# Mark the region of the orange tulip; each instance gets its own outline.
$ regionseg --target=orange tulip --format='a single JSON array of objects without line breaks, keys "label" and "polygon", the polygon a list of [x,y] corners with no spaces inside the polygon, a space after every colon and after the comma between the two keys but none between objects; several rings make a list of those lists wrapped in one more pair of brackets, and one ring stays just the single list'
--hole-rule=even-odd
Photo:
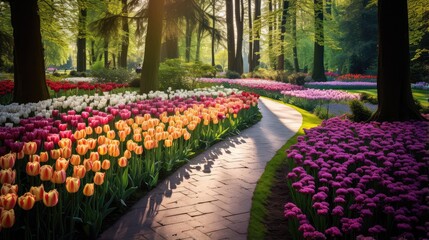
[{"label": "orange tulip", "polygon": [[118,157],[120,155],[120,151],[118,146],[114,144],[110,144],[108,147],[108,152],[109,156],[116,157]]},{"label": "orange tulip", "polygon": [[61,184],[65,182],[66,180],[66,174],[65,170],[57,170],[56,172],[55,170],[51,179],[51,182],[57,184]]},{"label": "orange tulip", "polygon": [[130,118],[126,120],[127,125],[131,126],[132,125],[134,124],[134,119]]},{"label": "orange tulip", "polygon": [[15,182],[16,175],[16,171],[10,168],[8,169],[1,169],[0,172],[0,183],[3,184],[7,183],[12,184]]},{"label": "orange tulip", "polygon": [[152,138],[155,134],[155,129],[153,128],[149,128],[147,131],[148,135],[152,136]]},{"label": "orange tulip", "polygon": [[9,228],[13,226],[15,222],[15,214],[13,209],[7,210],[3,209],[5,210],[0,211],[1,212],[0,219],[0,229],[3,228]]},{"label": "orange tulip", "polygon": [[61,156],[64,158],[70,158],[70,157],[72,154],[71,148],[67,147],[63,147],[61,150]]},{"label": "orange tulip", "polygon": [[124,129],[124,131],[127,137],[129,134],[130,134],[132,129],[128,126],[127,125]]},{"label": "orange tulip", "polygon": [[51,150],[50,151],[50,157],[55,160],[59,158],[61,155],[61,149],[53,149]]},{"label": "orange tulip", "polygon": [[118,134],[119,138],[121,142],[124,142],[127,136],[126,132],[124,131],[119,131]]},{"label": "orange tulip", "polygon": [[101,134],[103,130],[101,126],[97,126],[94,130],[95,130],[96,134]]},{"label": "orange tulip", "polygon": [[78,165],[73,167],[73,177],[79,178],[83,178],[84,177],[86,173],[86,169],[84,165]]},{"label": "orange tulip", "polygon": [[1,195],[5,195],[9,193],[13,193],[17,194],[18,192],[18,185],[12,185],[8,183],[6,183],[2,185],[1,190]]},{"label": "orange tulip", "polygon": [[92,170],[93,172],[97,172],[101,170],[101,162],[99,160],[95,160],[94,162],[93,160],[92,166]]},{"label": "orange tulip", "polygon": [[124,157],[128,159],[129,159],[133,156],[132,155],[131,151],[127,150],[125,150],[124,153]]},{"label": "orange tulip", "polygon": [[102,165],[103,166],[101,166],[103,170],[108,170],[109,169],[111,164],[109,160],[105,159],[104,161],[103,159]]},{"label": "orange tulip", "polygon": [[33,186],[30,188],[30,192],[35,196],[35,200],[38,201],[42,200],[44,195],[44,187],[42,183],[41,185],[37,187],[38,186]]},{"label": "orange tulip", "polygon": [[118,165],[121,167],[126,167],[128,164],[128,159],[126,157],[122,157],[118,159]]},{"label": "orange tulip", "polygon": [[36,162],[40,162],[40,156],[35,154],[36,155],[31,155],[30,157],[30,161]]},{"label": "orange tulip", "polygon": [[164,135],[160,132],[158,133],[156,133],[155,136],[155,140],[158,141],[162,140],[163,136]]},{"label": "orange tulip", "polygon": [[15,207],[17,200],[18,197],[17,194],[13,193],[9,193],[5,195],[0,195],[0,204],[3,208],[7,210],[12,209]]},{"label": "orange tulip", "polygon": [[71,160],[69,160],[72,165],[75,166],[79,165],[81,161],[81,159],[80,155],[74,154],[73,154],[70,159]]},{"label": "orange tulip", "polygon": [[27,162],[26,167],[26,173],[30,176],[37,176],[40,172],[40,163],[38,162]]},{"label": "orange tulip", "polygon": [[95,148],[97,145],[97,140],[90,138],[88,139],[87,140],[87,145],[90,150],[96,149]]},{"label": "orange tulip", "polygon": [[84,195],[90,197],[88,196],[92,196],[94,193],[94,183],[88,183],[84,186],[83,193]]},{"label": "orange tulip", "polygon": [[40,172],[40,179],[43,181],[50,181],[52,178],[54,172],[52,166],[48,165],[43,165],[42,167],[41,165]]},{"label": "orange tulip", "polygon": [[80,184],[80,179],[78,178],[71,177],[67,177],[66,182],[66,190],[70,193],[75,193],[79,190]]},{"label": "orange tulip", "polygon": [[15,164],[16,158],[16,153],[9,153],[1,157],[0,158],[0,167],[3,169],[13,168]]},{"label": "orange tulip", "polygon": [[196,128],[196,124],[192,122],[188,124],[187,127],[190,131],[192,131]]},{"label": "orange tulip", "polygon": [[90,159],[86,159],[83,161],[83,165],[84,165],[87,172],[91,171],[92,169],[92,165],[93,165],[92,161],[88,160]]},{"label": "orange tulip", "polygon": [[58,142],[58,146],[61,148],[65,148],[66,147],[71,148],[72,144],[72,141],[68,138],[63,138]]},{"label": "orange tulip", "polygon": [[86,133],[84,129],[80,130],[75,131],[73,135],[76,140],[82,139],[86,137]]},{"label": "orange tulip", "polygon": [[186,132],[183,136],[185,141],[189,140],[191,136],[192,135],[188,132]]},{"label": "orange tulip", "polygon": [[106,155],[108,150],[107,149],[107,145],[105,144],[100,145],[98,147],[98,151],[99,155],[103,156]]},{"label": "orange tulip", "polygon": [[97,152],[91,152],[90,155],[89,159],[92,161],[100,160],[99,159],[99,153]]},{"label": "orange tulip", "polygon": [[165,142],[164,143],[165,147],[167,147],[167,148],[172,146],[172,141],[168,139],[167,139],[163,141]]},{"label": "orange tulip", "polygon": [[77,153],[82,156],[86,154],[88,150],[88,145],[77,145],[76,150]]},{"label": "orange tulip", "polygon": [[115,137],[116,136],[115,131],[111,130],[106,133],[106,137],[109,139],[112,139],[112,141]]},{"label": "orange tulip", "polygon": [[104,182],[105,173],[101,172],[96,172],[94,176],[93,180],[96,185],[102,185]]},{"label": "orange tulip", "polygon": [[143,146],[136,146],[134,150],[135,153],[139,155],[141,155],[143,152]]},{"label": "orange tulip", "polygon": [[103,130],[106,134],[109,130],[110,132],[110,126],[107,124],[106,123],[103,127]]},{"label": "orange tulip", "polygon": [[56,161],[55,166],[55,170],[62,170],[66,171],[67,169],[69,164],[69,160],[67,160],[64,158],[58,158]]},{"label": "orange tulip", "polygon": [[25,155],[24,152],[23,148],[21,151],[17,153],[17,159],[23,159]]},{"label": "orange tulip", "polygon": [[135,149],[136,145],[136,143],[131,140],[128,140],[126,144],[127,150],[132,151]]},{"label": "orange tulip", "polygon": [[133,140],[136,142],[141,142],[142,140],[142,135],[139,133],[136,134],[136,132],[133,136]]},{"label": "orange tulip", "polygon": [[93,131],[92,127],[89,127],[89,126],[85,128],[86,135],[90,135],[94,132]]},{"label": "orange tulip", "polygon": [[147,113],[145,114],[143,115],[145,116],[143,116],[146,121],[150,119],[151,117],[151,115]]},{"label": "orange tulip", "polygon": [[46,152],[40,152],[40,162],[46,162],[50,159],[49,158],[48,152],[44,151]]},{"label": "orange tulip", "polygon": [[153,140],[149,140],[144,142],[144,147],[148,150],[152,149],[153,147],[154,149],[155,144]]},{"label": "orange tulip", "polygon": [[55,189],[52,190],[48,192],[44,192],[43,198],[43,202],[46,207],[52,207],[56,205],[57,205],[59,198],[59,194],[57,190]]},{"label": "orange tulip", "polygon": [[23,148],[24,154],[28,155],[32,155],[36,153],[37,149],[37,143],[35,142],[25,142]]},{"label": "orange tulip", "polygon": [[21,208],[25,210],[29,210],[33,208],[34,205],[36,200],[35,201],[35,196],[30,192],[26,192],[26,193],[18,198],[18,204]]}]

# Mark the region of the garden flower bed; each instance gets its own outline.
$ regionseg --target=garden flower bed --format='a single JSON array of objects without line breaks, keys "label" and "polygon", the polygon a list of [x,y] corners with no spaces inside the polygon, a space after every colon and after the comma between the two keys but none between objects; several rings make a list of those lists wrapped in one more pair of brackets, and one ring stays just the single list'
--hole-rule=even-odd
[{"label": "garden flower bed", "polygon": [[258,95],[230,90],[221,91],[215,88],[189,92],[181,91],[162,93],[150,93],[152,99],[129,93],[117,97],[126,100],[100,110],[85,106],[80,113],[69,106],[57,105],[52,109],[44,107],[47,112],[51,111],[49,116],[36,116],[38,109],[34,109],[27,118],[21,117],[18,123],[10,123],[5,127],[0,127],[0,181],[2,185],[0,199],[0,221],[2,238],[8,239],[12,234],[18,238],[40,238],[55,239],[73,235],[78,232],[94,239],[100,230],[104,218],[116,208],[120,208],[134,191],[138,188],[150,189],[157,184],[160,174],[166,174],[185,161],[197,149],[206,147],[218,140],[227,133],[234,132],[244,125],[254,122],[259,112],[257,107]]},{"label": "garden flower bed", "polygon": [[377,86],[376,82],[369,82],[355,81],[351,82],[339,81],[329,81],[325,82],[309,82],[305,84],[305,87],[311,88],[324,89],[373,89],[377,87]]},{"label": "garden flower bed", "polygon": [[215,83],[220,83],[218,84],[226,83],[230,84],[234,86],[238,85],[239,86],[246,87],[254,89],[260,89],[270,91],[285,91],[300,90],[305,89],[301,86],[295,85],[287,83],[280,82],[267,80],[255,79],[239,79],[233,80],[235,79],[215,78],[201,78],[198,80],[202,82]]},{"label": "garden flower bed", "polygon": [[291,202],[285,203],[284,214],[289,220],[289,229],[294,239],[329,239],[333,238],[350,239],[388,239],[392,238],[421,239],[428,237],[429,189],[428,184],[429,150],[429,126],[428,122],[355,123],[337,118],[333,118],[323,122],[321,126],[306,131],[305,136],[299,137],[298,142],[287,151],[287,155],[291,162],[292,168],[286,177],[290,190]]}]

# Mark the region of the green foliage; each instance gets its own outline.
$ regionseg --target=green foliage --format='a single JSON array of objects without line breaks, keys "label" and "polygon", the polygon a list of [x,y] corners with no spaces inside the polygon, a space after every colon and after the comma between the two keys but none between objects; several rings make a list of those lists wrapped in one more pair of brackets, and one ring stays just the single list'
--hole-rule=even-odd
[{"label": "green foliage", "polygon": [[354,101],[350,101],[349,105],[352,113],[349,117],[352,121],[359,122],[366,121],[371,117],[372,113],[361,101],[357,100],[352,100]]},{"label": "green foliage", "polygon": [[228,70],[226,73],[226,78],[231,79],[239,79],[241,78],[240,74],[234,71]]},{"label": "green foliage", "polygon": [[303,86],[305,83],[306,82],[305,79],[307,76],[307,74],[303,73],[294,73],[290,75],[289,74],[288,79],[289,83],[301,86]]},{"label": "green foliage", "polygon": [[206,77],[214,77],[215,72],[216,72],[215,68],[210,65],[199,62],[191,62],[187,63],[179,59],[168,59],[161,63],[159,68],[160,88],[162,90],[168,89],[170,87],[173,89],[191,89],[195,87],[197,78]]},{"label": "green foliage", "polygon": [[88,75],[84,72],[79,72],[75,70],[71,70],[73,71],[70,71],[69,75],[73,77],[85,77]]},{"label": "green foliage", "polygon": [[411,82],[415,83],[416,82],[428,82],[429,84],[429,65],[423,63],[418,61],[412,61],[410,67],[410,78]]},{"label": "green foliage", "polygon": [[365,102],[368,102],[374,104],[378,104],[378,100],[376,96],[370,94],[365,92],[362,92],[361,95],[361,100]]},{"label": "green foliage", "polygon": [[131,81],[132,77],[135,75],[126,69],[123,68],[113,69],[99,68],[101,69],[96,69],[91,71],[91,75],[99,82],[108,82],[121,83],[125,83]]}]

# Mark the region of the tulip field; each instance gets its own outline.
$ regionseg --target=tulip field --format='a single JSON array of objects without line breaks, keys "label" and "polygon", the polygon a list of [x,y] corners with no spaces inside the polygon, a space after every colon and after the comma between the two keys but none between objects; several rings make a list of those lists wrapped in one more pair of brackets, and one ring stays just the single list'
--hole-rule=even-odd
[{"label": "tulip field", "polygon": [[259,112],[257,107],[258,95],[220,87],[206,89],[196,89],[192,91],[179,91],[155,92],[145,95],[140,95],[134,92],[111,94],[62,97],[24,105],[14,104],[1,106],[0,149],[0,181],[2,185],[0,199],[0,236],[4,239],[8,239],[12,236],[29,239],[47,239],[70,238],[78,232],[83,236],[94,239],[100,231],[104,219],[115,209],[126,205],[126,201],[138,188],[149,189],[155,187],[161,175],[167,174],[182,164],[198,149],[204,148],[221,139],[226,134],[235,132],[255,120]]}]

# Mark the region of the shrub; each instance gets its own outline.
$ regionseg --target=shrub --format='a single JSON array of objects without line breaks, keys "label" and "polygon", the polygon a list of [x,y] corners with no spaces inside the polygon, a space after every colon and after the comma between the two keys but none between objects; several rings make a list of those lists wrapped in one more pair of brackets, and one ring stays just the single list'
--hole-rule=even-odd
[{"label": "shrub", "polygon": [[357,122],[361,122],[366,121],[371,117],[372,113],[361,101],[357,100],[352,100],[354,101],[350,101],[349,105],[352,113],[349,117],[352,121]]},{"label": "shrub", "polygon": [[91,75],[99,82],[108,82],[121,83],[125,83],[130,81],[134,75],[126,69],[122,68],[116,69],[107,69],[103,67],[104,68],[94,69],[92,70]]},{"label": "shrub", "polygon": [[240,74],[234,71],[228,70],[226,73],[226,77],[229,79],[239,79],[241,78]]},{"label": "shrub", "polygon": [[138,88],[140,87],[140,78],[136,78],[132,79],[129,83],[129,87]]},{"label": "shrub", "polygon": [[361,100],[365,102],[365,101],[370,103],[372,104],[376,104],[378,103],[378,99],[372,95],[371,95],[367,93],[363,92],[362,94],[361,92]]},{"label": "shrub", "polygon": [[215,66],[216,71],[218,72],[222,72],[223,70],[223,69],[222,65],[218,64]]},{"label": "shrub", "polygon": [[307,74],[303,73],[294,73],[288,76],[289,83],[296,85],[302,86],[304,85],[306,81]]}]

